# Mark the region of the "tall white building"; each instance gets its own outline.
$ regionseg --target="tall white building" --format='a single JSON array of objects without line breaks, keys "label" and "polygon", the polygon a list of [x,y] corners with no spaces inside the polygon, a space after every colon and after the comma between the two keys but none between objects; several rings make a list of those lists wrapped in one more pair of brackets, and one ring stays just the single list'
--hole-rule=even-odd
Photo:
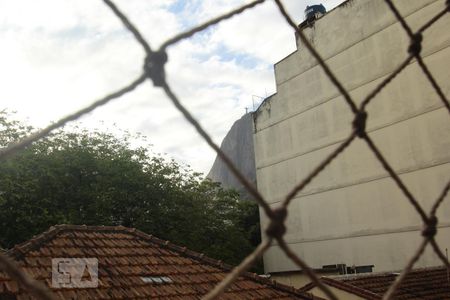
[{"label": "tall white building", "polygon": [[[321,268],[326,265],[345,264],[349,266],[373,266],[373,271],[388,271],[402,269],[421,241],[422,220],[364,142],[357,138],[348,149],[302,191],[290,204],[285,238],[291,248],[314,268]],[[273,207],[277,206],[286,194],[345,139],[350,134],[354,117],[344,100],[306,48],[297,40],[298,50],[275,65],[277,93],[265,100],[254,116],[255,128],[254,136],[258,189]],[[368,106],[367,132],[394,168],[397,173],[427,212],[450,179],[450,115],[414,59]],[[409,38],[384,1],[374,0],[349,0],[329,12],[303,31],[351,95],[358,103],[398,66],[408,55]],[[424,32],[421,54],[446,96],[450,98],[450,14],[447,14]],[[445,7],[445,0],[396,0],[395,4],[414,32]],[[287,274],[299,268],[285,256],[274,242],[264,256],[265,271],[274,274]],[[448,195],[437,214],[439,220],[437,240],[442,249],[450,248],[450,200]],[[434,266],[442,263],[429,247],[416,266]],[[262,229],[268,221],[261,210]]]}]

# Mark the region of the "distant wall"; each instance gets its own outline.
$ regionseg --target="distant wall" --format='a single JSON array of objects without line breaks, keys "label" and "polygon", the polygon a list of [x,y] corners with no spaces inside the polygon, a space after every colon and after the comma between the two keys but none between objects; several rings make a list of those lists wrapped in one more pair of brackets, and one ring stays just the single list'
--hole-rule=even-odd
[{"label": "distant wall", "polygon": [[[251,113],[247,113],[234,123],[222,142],[221,149],[232,161],[247,179],[254,184],[256,184],[256,175],[253,138],[253,121]],[[229,170],[228,168],[219,157],[216,158],[213,165],[207,177],[214,181],[222,183],[222,186],[229,188],[233,188],[239,191],[242,198],[251,198],[247,191]]]},{"label": "distant wall", "polygon": [[[290,205],[285,238],[291,247],[314,268],[320,268],[324,265],[342,263],[349,265],[375,265],[374,271],[400,270],[416,249],[421,237],[422,222],[415,210],[389,177],[363,141],[357,139],[347,150],[297,196]],[[273,207],[277,206],[284,196],[349,135],[353,116],[346,103],[306,49],[297,41],[299,49],[275,65],[277,93],[265,101],[255,114],[255,148],[258,188]],[[450,125],[448,113],[415,61],[414,61],[366,107],[369,114],[367,131],[411,191],[427,212],[450,178]],[[303,30],[354,99],[359,102],[406,58],[409,39],[383,0],[349,0],[320,19],[311,27]],[[424,33],[422,56],[446,95],[450,98],[450,17],[448,13]],[[414,31],[430,19],[445,7],[445,0],[396,0],[395,3]],[[282,252],[274,243],[264,255],[266,272],[279,272],[299,269]],[[439,224],[438,242],[443,249],[450,248],[450,200],[448,196],[438,212]],[[442,264],[431,249],[427,250],[416,266],[432,266]],[[267,223],[267,218],[261,213],[262,229]]]},{"label": "distant wall", "polygon": [[[300,271],[296,272],[289,272],[283,273],[283,272],[271,274],[270,280],[272,279],[283,284],[297,288],[301,288],[310,283],[311,281],[310,277],[305,273]],[[316,274],[321,277],[328,276],[339,275],[338,271],[334,272],[322,272],[325,270],[321,269],[322,270],[315,270]],[[341,299],[348,299],[346,298],[338,298]],[[307,291],[311,293],[311,291]]]}]

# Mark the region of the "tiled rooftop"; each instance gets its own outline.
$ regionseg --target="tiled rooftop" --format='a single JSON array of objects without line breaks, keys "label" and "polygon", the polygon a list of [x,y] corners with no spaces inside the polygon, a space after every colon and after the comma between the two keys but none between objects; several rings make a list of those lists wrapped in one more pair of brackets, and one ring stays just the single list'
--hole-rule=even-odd
[{"label": "tiled rooftop", "polygon": [[[443,267],[438,267],[436,268],[431,268],[417,269],[409,273],[395,295],[395,299],[401,300],[412,299],[450,299],[450,283],[448,278],[447,269]],[[394,280],[398,275],[398,273],[386,273],[384,274],[369,276],[371,275],[358,277],[358,276],[342,279],[343,282],[375,293],[381,295],[385,293]]]},{"label": "tiled rooftop", "polygon": [[[409,273],[394,295],[395,300],[425,300],[429,299],[438,300],[450,299],[450,282],[446,267],[435,267],[431,268],[416,269]],[[330,278],[322,278],[326,284],[370,300],[382,299],[383,294],[386,292],[395,279],[400,273],[383,273],[363,274],[344,276],[338,276]],[[309,291],[315,285],[309,284],[304,287],[300,290]]]},{"label": "tiled rooftop", "polygon": [[[123,227],[96,227],[65,225],[55,227],[25,243],[17,246],[6,253],[17,261],[21,268],[34,278],[51,287],[52,258],[66,257],[89,258],[93,257],[98,259],[99,284],[97,288],[51,288],[57,297],[61,299],[199,299],[214,287],[229,271],[230,267],[218,261],[136,230]],[[220,299],[320,299],[252,273],[247,273],[241,276]],[[0,274],[0,295],[11,293],[19,299],[29,299],[27,292],[4,274]]]}]

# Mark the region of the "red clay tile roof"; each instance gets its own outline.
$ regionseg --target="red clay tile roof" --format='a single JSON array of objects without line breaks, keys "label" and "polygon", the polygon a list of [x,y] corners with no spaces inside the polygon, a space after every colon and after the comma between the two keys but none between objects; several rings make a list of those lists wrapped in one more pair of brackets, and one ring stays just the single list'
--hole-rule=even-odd
[{"label": "red clay tile roof", "polygon": [[[326,284],[333,287],[347,292],[361,297],[367,300],[378,300],[382,298],[379,295],[372,292],[343,282],[335,279],[324,277],[320,279]],[[315,283],[310,283],[299,289],[305,292],[307,292],[311,290],[311,289],[315,287]]]},{"label": "red clay tile roof", "polygon": [[[430,299],[437,300],[450,299],[450,283],[446,267],[434,267],[432,268],[416,269],[409,273],[395,294],[395,299],[402,300]],[[347,276],[340,276],[332,278],[322,278],[325,283],[334,287],[362,297],[371,300],[382,299],[382,295],[386,292],[399,273],[394,273],[384,273],[362,274]],[[300,289],[303,291],[310,291],[315,285],[309,284]]]},{"label": "red clay tile roof", "polygon": [[[123,227],[97,227],[66,225],[59,225],[21,245],[16,246],[6,253],[16,260],[23,270],[39,281],[43,281],[47,286],[51,286],[51,278],[52,258],[65,257],[93,257],[98,258],[99,284],[97,288],[51,289],[59,299],[138,299],[150,298],[169,299],[199,299],[209,291],[224,277],[231,267],[201,254],[159,239],[137,230]],[[311,295],[250,273],[245,273],[222,295],[221,299],[321,299]],[[0,273],[0,294],[12,293],[19,299],[29,299],[26,291],[4,274]],[[159,284],[155,283],[145,283],[141,276],[167,276],[172,282]]]}]

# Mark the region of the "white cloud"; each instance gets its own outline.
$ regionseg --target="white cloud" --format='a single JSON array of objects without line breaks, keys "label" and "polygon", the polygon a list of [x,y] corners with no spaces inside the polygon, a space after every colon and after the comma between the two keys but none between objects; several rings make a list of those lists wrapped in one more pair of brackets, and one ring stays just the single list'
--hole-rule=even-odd
[{"label": "white cloud", "polygon": [[[18,0],[14,1],[0,0],[0,37],[2,44],[0,79],[3,84],[0,93],[0,109],[6,107],[19,111],[19,116],[28,117],[31,123],[41,127],[90,103],[94,100],[122,87],[139,75],[142,67],[144,52],[109,9],[100,1],[76,0]],[[167,68],[168,81],[182,101],[219,144],[233,123],[252,105],[252,95],[264,96],[275,91],[273,72],[273,64],[295,49],[294,33],[281,17],[274,4],[270,2],[257,7],[170,47]],[[154,89],[150,81],[136,90],[82,118],[80,122],[87,128],[102,127],[112,128],[114,123],[120,128],[145,134],[156,149],[192,166],[196,171],[207,172],[215,157],[214,153],[174,108],[160,89]],[[246,2],[235,0],[146,1],[142,0],[124,0],[115,2],[118,6],[140,30],[154,49],[168,38],[179,32],[223,13]],[[289,0],[284,3],[297,22],[301,21],[306,1]],[[339,0],[323,0],[327,7],[335,5]],[[100,119],[104,121],[104,125],[99,124]]]}]

